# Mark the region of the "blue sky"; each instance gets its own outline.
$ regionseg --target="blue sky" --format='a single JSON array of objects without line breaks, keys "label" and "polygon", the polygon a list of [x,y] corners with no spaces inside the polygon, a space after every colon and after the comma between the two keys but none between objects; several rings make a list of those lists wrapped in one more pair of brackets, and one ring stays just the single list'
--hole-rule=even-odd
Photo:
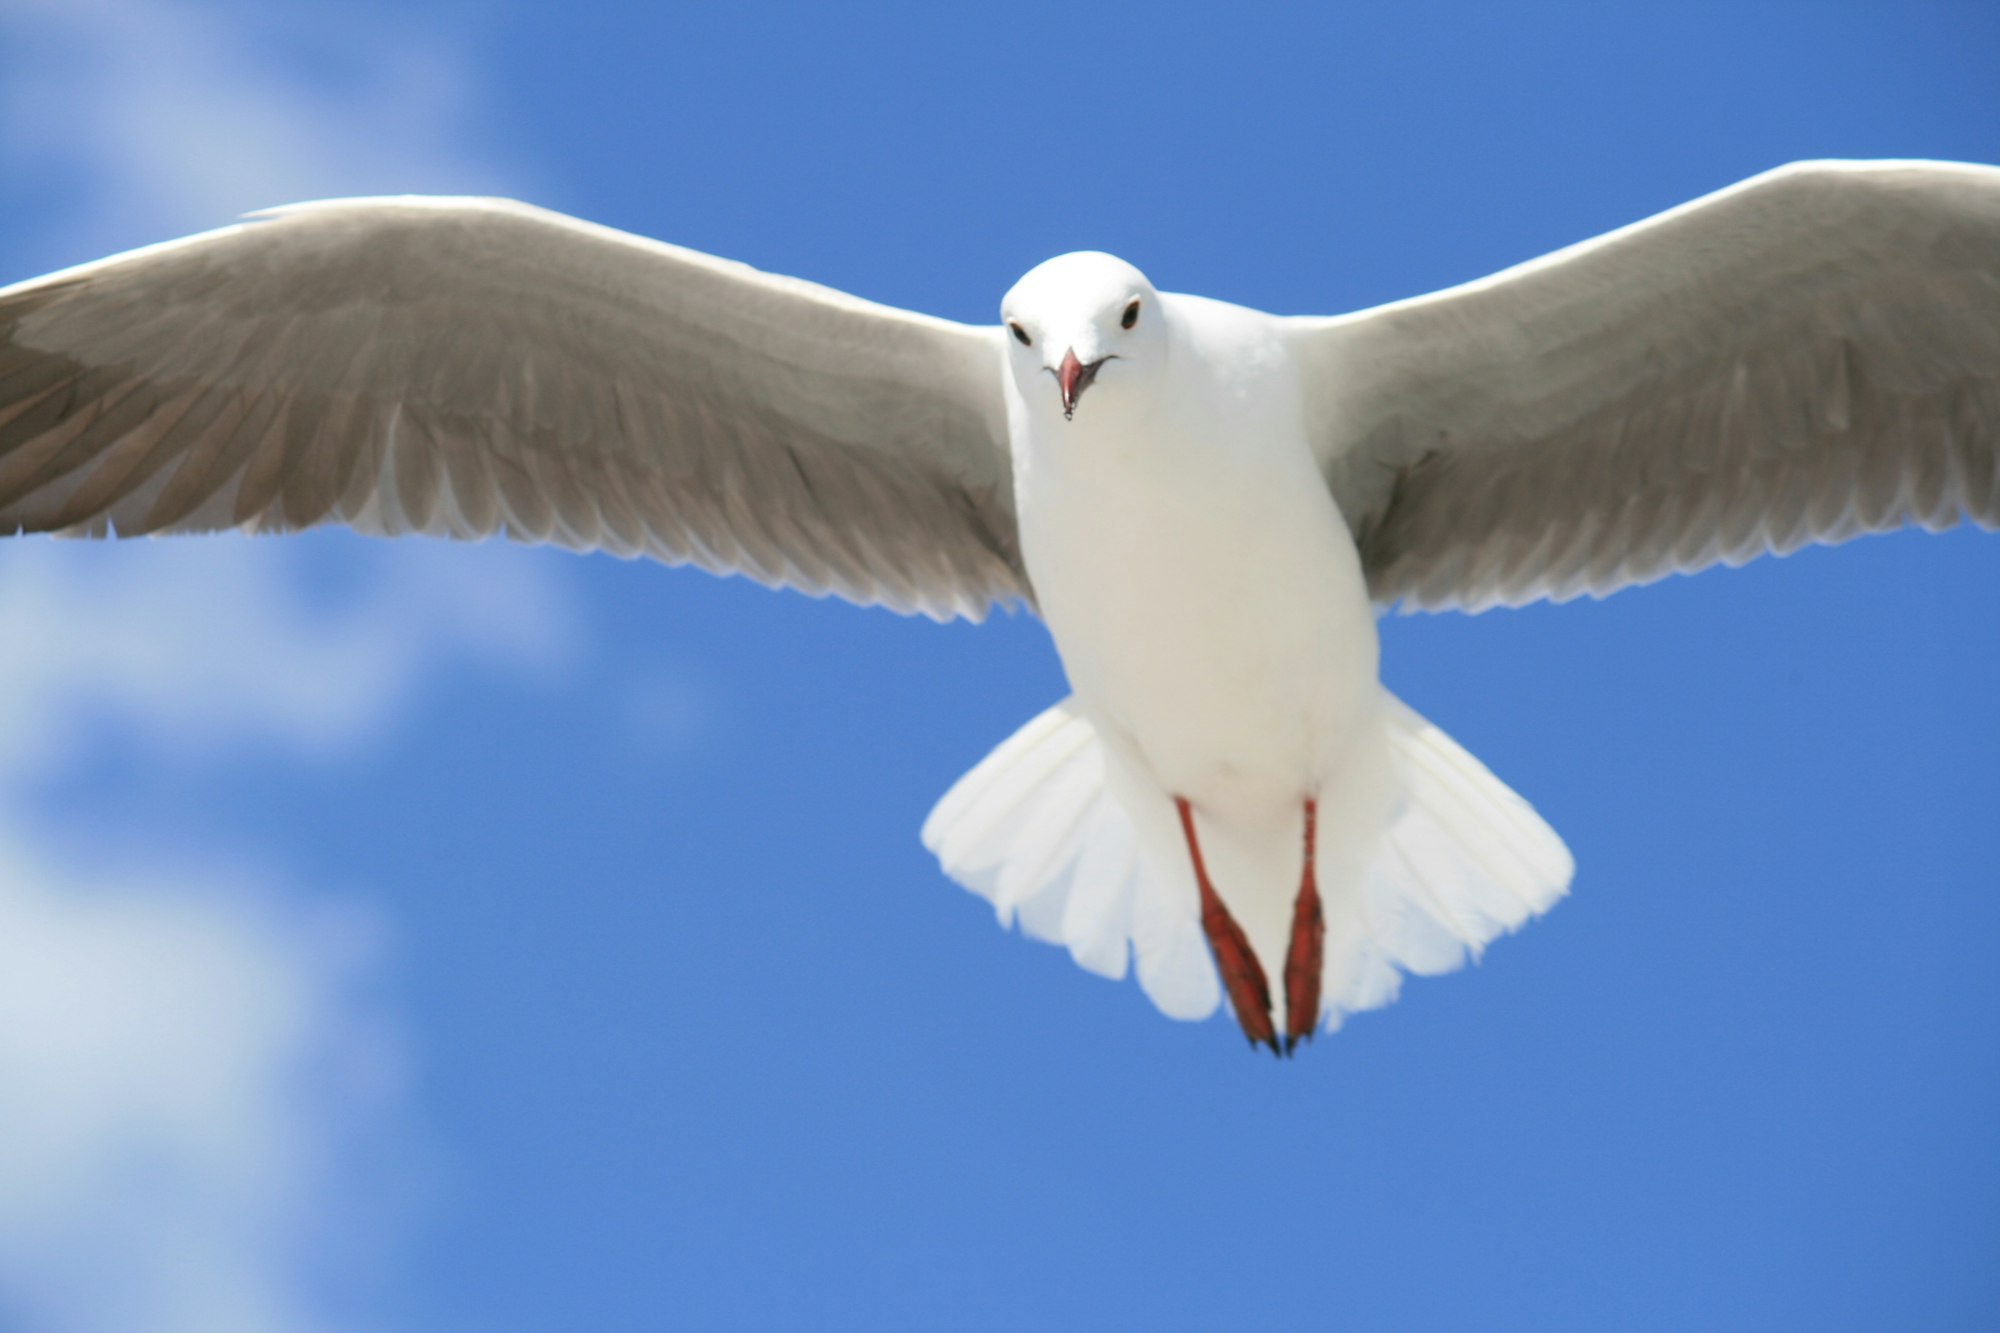
[{"label": "blue sky", "polygon": [[[2000,912],[1991,847],[2000,783],[2000,539],[1966,531],[1881,538],[1561,608],[1389,621],[1387,681],[1539,805],[1578,856],[1573,897],[1459,975],[1422,981],[1289,1064],[1249,1058],[1227,1019],[1186,1026],[994,922],[928,860],[915,829],[948,783],[1064,687],[1033,619],[943,627],[612,559],[352,539],[0,546],[0,1327],[12,1329],[1083,1328],[1982,1328],[2000,1315]],[[1291,313],[1346,310],[1472,278],[1802,156],[2000,158],[2000,19],[1986,6],[1344,6],[1333,12],[1048,5],[972,19],[970,7],[250,6],[27,1],[0,8],[0,282],[302,197],[395,191],[503,193],[936,314],[985,321],[1019,272],[1062,249],[1110,248],[1170,287]]]}]

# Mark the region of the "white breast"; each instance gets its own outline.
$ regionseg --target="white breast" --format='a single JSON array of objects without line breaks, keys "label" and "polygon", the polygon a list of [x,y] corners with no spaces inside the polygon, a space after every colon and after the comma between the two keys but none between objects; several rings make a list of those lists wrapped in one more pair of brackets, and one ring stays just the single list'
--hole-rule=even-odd
[{"label": "white breast", "polygon": [[[1022,545],[1039,601],[1081,706],[1108,735],[1126,741],[1161,787],[1219,815],[1288,819],[1376,700],[1377,639],[1355,545],[1321,478],[1304,434],[1296,376],[1265,315],[1218,303],[1176,296],[1162,301],[1174,327],[1170,365],[1130,368],[1155,380],[1146,396],[1121,394],[1112,411],[1094,414],[1087,394],[1071,422],[1010,397]],[[1129,372],[1114,361],[1103,376]]]}]

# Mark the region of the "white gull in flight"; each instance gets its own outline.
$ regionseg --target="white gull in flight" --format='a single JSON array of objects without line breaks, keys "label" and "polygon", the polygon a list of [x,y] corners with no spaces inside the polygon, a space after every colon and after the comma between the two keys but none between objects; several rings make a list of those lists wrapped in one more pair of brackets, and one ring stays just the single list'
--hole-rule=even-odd
[{"label": "white gull in flight", "polygon": [[0,532],[124,535],[345,524],[367,533],[511,538],[660,559],[942,619],[1024,602],[1047,621],[1074,693],[1023,727],[950,790],[923,829],[946,871],[1093,972],[1137,978],[1163,1012],[1199,1019],[1227,1000],[1249,1040],[1279,1052],[1395,995],[1401,973],[1442,973],[1561,897],[1574,868],[1563,844],[1526,802],[1379,684],[1376,611],[1386,605],[1473,609],[1576,597],[1905,524],[2000,526],[2000,169],[1913,162],[1796,164],[1479,282],[1344,317],[1288,318],[1156,289],[1132,266],[1101,253],[1061,255],[1021,278],[988,328],[929,318],[510,202],[406,197],[298,205],[0,290]]}]

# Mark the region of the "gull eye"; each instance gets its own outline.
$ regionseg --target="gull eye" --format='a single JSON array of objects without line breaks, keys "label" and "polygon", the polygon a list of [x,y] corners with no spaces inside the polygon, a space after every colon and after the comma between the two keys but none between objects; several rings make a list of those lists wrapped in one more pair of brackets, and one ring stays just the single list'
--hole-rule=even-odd
[{"label": "gull eye", "polygon": [[1138,321],[1140,310],[1140,301],[1135,297],[1124,310],[1121,322],[1121,327],[1126,330],[1132,329]]},{"label": "gull eye", "polygon": [[1031,337],[1019,323],[1009,321],[1008,326],[1014,338],[1025,347],[1032,347],[1033,343]]}]

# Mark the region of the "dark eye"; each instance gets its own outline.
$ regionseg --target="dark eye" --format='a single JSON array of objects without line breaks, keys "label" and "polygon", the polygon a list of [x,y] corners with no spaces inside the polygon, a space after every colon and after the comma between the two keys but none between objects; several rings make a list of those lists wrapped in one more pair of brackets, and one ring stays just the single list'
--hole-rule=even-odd
[{"label": "dark eye", "polygon": [[1121,320],[1122,329],[1130,330],[1135,326],[1138,320],[1140,311],[1140,303],[1139,299],[1135,299],[1126,307]]},{"label": "dark eye", "polygon": [[1013,336],[1021,345],[1029,347],[1033,346],[1031,337],[1019,323],[1010,322],[1008,326]]}]

